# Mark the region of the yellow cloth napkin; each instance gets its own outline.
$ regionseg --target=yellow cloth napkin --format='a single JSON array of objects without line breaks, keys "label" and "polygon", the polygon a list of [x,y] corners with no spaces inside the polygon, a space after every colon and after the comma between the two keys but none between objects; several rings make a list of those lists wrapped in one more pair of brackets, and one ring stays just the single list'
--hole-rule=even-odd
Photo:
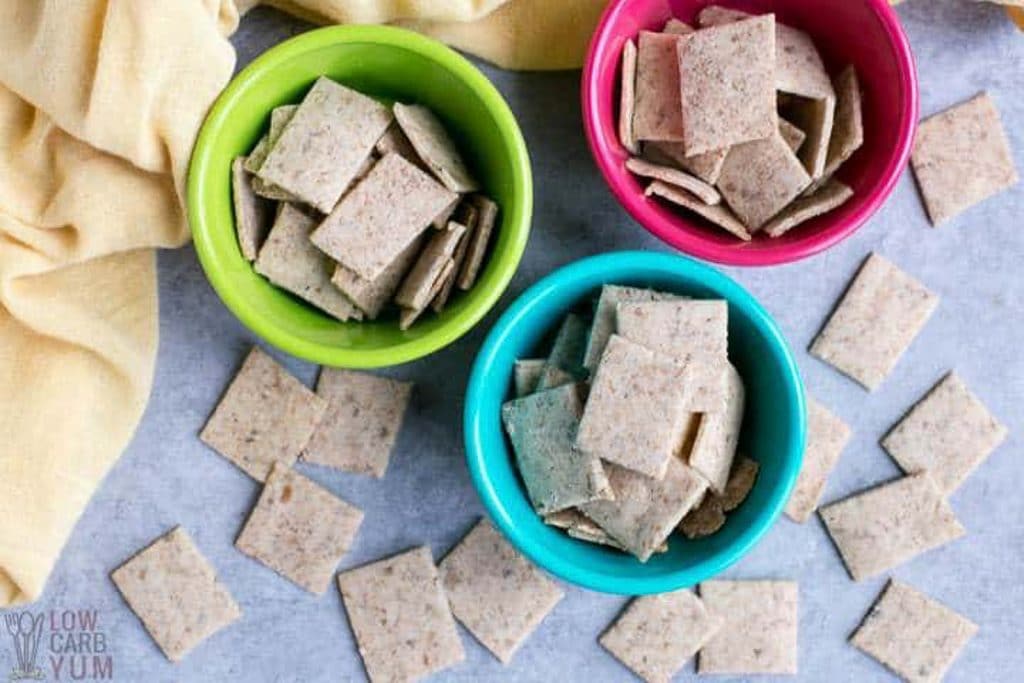
[{"label": "yellow cloth napkin", "polygon": [[[156,284],[153,248],[181,245],[189,236],[183,209],[183,189],[193,140],[206,111],[232,73],[236,57],[227,39],[252,0],[7,0],[0,4],[0,259],[0,607],[38,599],[67,538],[93,492],[132,436],[150,393],[158,338]],[[278,7],[321,22],[401,22],[510,68],[533,69],[579,67],[588,37],[605,0],[280,0]]]}]

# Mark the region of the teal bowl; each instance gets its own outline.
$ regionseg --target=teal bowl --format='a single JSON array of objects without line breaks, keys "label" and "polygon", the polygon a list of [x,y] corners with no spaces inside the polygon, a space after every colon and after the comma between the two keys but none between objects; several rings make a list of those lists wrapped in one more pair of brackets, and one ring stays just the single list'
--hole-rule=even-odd
[{"label": "teal bowl", "polygon": [[[492,520],[513,545],[539,566],[569,582],[597,591],[634,595],[658,593],[692,586],[719,573],[747,553],[778,518],[791,492],[802,463],[806,425],[803,389],[800,375],[783,336],[767,312],[739,284],[713,268],[682,256],[642,252],[616,252],[576,261],[548,275],[521,295],[494,325],[476,359],[469,382],[464,419],[467,460],[473,482]],[[759,461],[761,470],[748,500],[730,514],[723,529],[709,537],[692,541],[676,535],[669,541],[669,551],[642,563],[631,556],[570,538],[561,531],[547,526],[533,510],[514,466],[514,456],[501,424],[500,405],[511,397],[514,360],[538,355],[565,313],[592,300],[605,283],[647,287],[696,297],[725,299],[729,307],[729,356],[746,384],[747,406],[738,450]]]}]

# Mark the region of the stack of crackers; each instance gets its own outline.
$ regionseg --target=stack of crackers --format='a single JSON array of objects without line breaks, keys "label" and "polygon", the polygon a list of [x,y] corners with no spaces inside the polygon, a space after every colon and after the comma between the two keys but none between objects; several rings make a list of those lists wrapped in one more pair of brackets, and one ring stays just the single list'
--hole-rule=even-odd
[{"label": "stack of crackers", "polygon": [[400,308],[400,327],[407,330],[428,308],[441,313],[455,288],[469,291],[479,274],[497,218],[498,206],[481,192],[452,139],[436,116],[424,106],[395,103],[392,107],[321,76],[300,104],[276,107],[271,113],[269,130],[248,156],[235,159],[232,166],[232,187],[240,252],[268,280],[341,321],[375,319],[393,302]]},{"label": "stack of crackers", "polygon": [[660,197],[701,217],[741,239],[749,241],[756,232],[777,238],[807,220],[836,209],[850,198],[854,190],[835,178],[836,171],[864,143],[860,88],[854,67],[849,66],[831,79],[811,38],[800,30],[776,22],[773,14],[758,16],[710,5],[698,14],[699,30],[671,18],[661,32],[641,31],[636,42],[627,41],[623,49],[619,128],[620,141],[632,156],[625,165],[634,174],[651,180],[644,194]]}]

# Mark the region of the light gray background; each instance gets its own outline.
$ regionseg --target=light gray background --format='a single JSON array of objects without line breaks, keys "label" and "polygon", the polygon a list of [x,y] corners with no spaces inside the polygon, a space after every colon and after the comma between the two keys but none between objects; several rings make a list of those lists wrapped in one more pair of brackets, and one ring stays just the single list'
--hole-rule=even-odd
[{"label": "light gray background", "polygon": [[[827,502],[895,476],[899,471],[877,444],[889,426],[943,374],[954,367],[1011,430],[1011,438],[953,495],[952,504],[969,534],[902,567],[893,574],[945,602],[982,626],[950,673],[950,681],[1011,680],[1024,671],[1024,501],[1020,455],[1024,392],[1022,239],[1023,184],[936,230],[929,226],[908,172],[890,201],[865,228],[827,253],[788,267],[728,271],[761,300],[790,340],[810,391],[851,424],[855,434],[826,489]],[[160,254],[161,342],[154,394],[133,443],[103,485],[78,526],[39,606],[43,609],[96,608],[114,654],[117,681],[359,681],[364,675],[336,590],[315,599],[233,549],[233,541],[259,490],[254,482],[202,445],[195,436],[254,339],[223,306],[206,282],[191,247]],[[603,184],[584,143],[578,101],[578,73],[514,74],[483,66],[517,114],[531,152],[536,180],[536,206],[532,236],[520,271],[495,311],[467,336],[431,359],[393,369],[392,374],[417,382],[416,397],[386,478],[380,481],[312,468],[303,469],[367,513],[345,569],[427,542],[440,557],[482,514],[463,461],[461,418],[463,391],[474,354],[498,313],[528,285],[563,263],[616,248],[666,249],[621,211]],[[930,114],[987,89],[1002,112],[1019,167],[1024,168],[1024,39],[996,6],[946,0],[911,0],[899,8],[919,62],[923,114]],[[845,642],[882,587],[884,578],[855,583],[849,579],[817,518],[802,527],[782,518],[753,551],[727,573],[728,578],[787,578],[800,582],[800,681],[886,680],[884,669]],[[167,663],[120,598],[106,575],[127,557],[175,524],[186,526],[246,611],[241,622],[215,636],[176,667]],[[807,346],[866,253],[877,249],[940,294],[942,305],[882,388],[869,394],[806,353]],[[631,675],[597,645],[596,638],[626,601],[566,586],[566,597],[506,668],[462,631],[467,661],[437,677],[444,680],[629,681]],[[234,40],[242,63],[307,26],[262,9],[247,17]],[[311,384],[317,368],[293,359],[282,359],[300,378]],[[0,647],[0,672],[14,664],[5,639]]]}]

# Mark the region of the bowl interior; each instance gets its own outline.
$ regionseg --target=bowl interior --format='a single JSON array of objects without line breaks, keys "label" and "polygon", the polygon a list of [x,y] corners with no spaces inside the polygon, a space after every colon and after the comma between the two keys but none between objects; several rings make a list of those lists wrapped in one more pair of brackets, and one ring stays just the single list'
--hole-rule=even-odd
[{"label": "bowl interior", "polygon": [[[665,241],[689,253],[718,262],[754,265],[784,262],[807,256],[838,242],[866,221],[888,196],[906,163],[917,119],[916,78],[908,43],[887,0],[646,0],[620,0],[610,4],[593,42],[584,81],[585,122],[595,158],[611,188],[634,218]],[[776,239],[756,235],[754,241],[745,244],[696,217],[692,218],[659,201],[644,199],[642,183],[623,168],[629,152],[618,141],[617,126],[621,50],[625,40],[635,38],[640,30],[659,30],[670,15],[694,24],[700,9],[713,3],[758,14],[774,12],[778,21],[806,31],[813,39],[832,75],[852,62],[857,71],[863,92],[864,144],[836,175],[855,190],[854,196],[840,208],[809,221]]]},{"label": "bowl interior", "polygon": [[[505,102],[483,75],[464,59],[441,44],[407,31],[388,27],[348,26],[315,30],[273,48],[252,63],[229,86],[212,109],[196,145],[189,176],[189,210],[195,244],[206,274],[225,303],[245,324],[272,343],[296,355],[325,364],[370,367],[411,360],[450,343],[480,319],[501,294],[517,266],[527,239],[532,201],[529,161],[519,129]],[[379,99],[421,103],[433,110],[444,123],[485,190],[501,207],[489,259],[473,290],[455,295],[441,316],[426,315],[408,331],[400,331],[394,316],[373,322],[339,322],[271,284],[256,273],[240,253],[234,229],[229,170],[233,157],[247,153],[266,130],[271,109],[282,104],[298,102],[321,74]]]},{"label": "bowl interior", "polygon": [[[801,464],[805,426],[802,383],[782,336],[763,309],[740,286],[714,269],[679,256],[629,252],[599,256],[572,264],[540,281],[511,306],[492,330],[473,369],[466,409],[467,452],[471,476],[491,517],[517,547],[543,567],[566,580],[597,590],[629,594],[660,592],[695,584],[717,573],[741,557],[771,525],[787,499]],[[605,283],[647,287],[703,298],[725,298],[729,303],[729,357],[744,379],[747,393],[746,411],[738,450],[760,461],[761,471],[749,498],[729,516],[725,526],[713,536],[693,541],[673,535],[666,554],[655,555],[646,564],[619,552],[576,540],[544,524],[532,508],[514,466],[513,452],[500,423],[500,405],[511,398],[513,365],[517,358],[543,357],[547,342],[564,315],[575,307],[590,304]]]}]

